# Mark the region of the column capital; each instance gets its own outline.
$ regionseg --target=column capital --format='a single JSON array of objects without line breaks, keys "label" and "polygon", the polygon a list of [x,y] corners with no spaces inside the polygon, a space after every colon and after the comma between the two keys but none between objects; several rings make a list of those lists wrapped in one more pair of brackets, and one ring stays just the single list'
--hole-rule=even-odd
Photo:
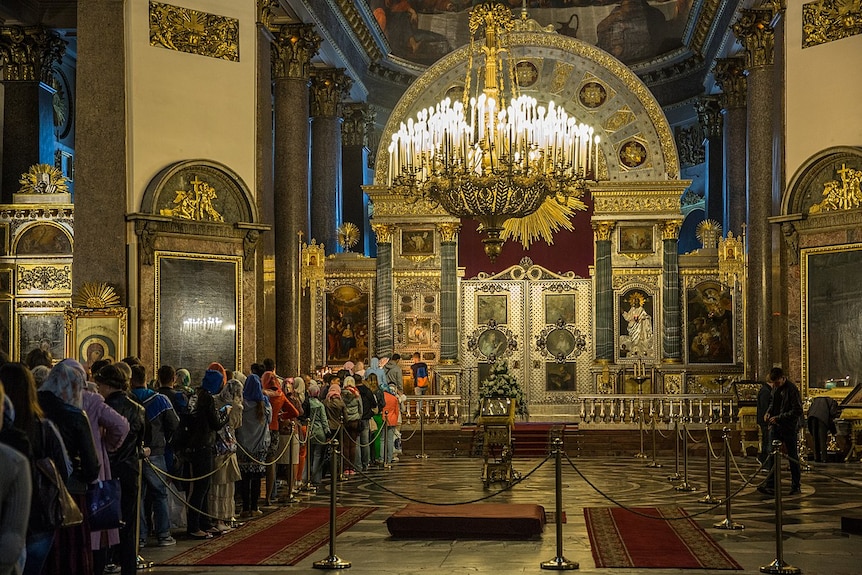
[{"label": "column capital", "polygon": [[378,244],[391,244],[396,228],[396,226],[392,224],[370,224],[376,236]]},{"label": "column capital", "polygon": [[724,58],[716,59],[716,63],[712,70],[716,83],[722,90],[722,105],[724,109],[733,108],[741,108],[746,106],[747,80],[745,74],[745,65],[743,57],[736,57],[732,58]]},{"label": "column capital", "polygon": [[280,5],[279,0],[257,0],[257,21],[269,30],[273,30],[273,20],[276,16],[276,12]]},{"label": "column capital", "polygon": [[277,26],[273,30],[274,38],[271,58],[272,72],[273,79],[303,79],[308,80],[311,69],[310,62],[319,49],[321,39],[315,31],[313,25],[305,24],[286,24]]},{"label": "column capital", "polygon": [[4,70],[4,81],[40,81],[52,86],[54,67],[59,65],[64,55],[67,43],[55,32],[41,26],[8,26],[0,28],[0,65]]},{"label": "column capital", "polygon": [[596,241],[609,241],[612,232],[616,225],[616,222],[612,221],[595,221],[591,223],[594,233]]},{"label": "column capital", "polygon": [[680,230],[682,225],[682,220],[669,220],[660,223],[660,227],[662,238],[662,240],[674,240],[678,239]]},{"label": "column capital", "polygon": [[707,138],[718,138],[722,136],[723,120],[721,113],[720,97],[716,96],[706,96],[698,99],[695,103],[695,108],[698,118],[698,122],[702,127]]},{"label": "column capital", "polygon": [[341,104],[348,95],[353,83],[352,79],[346,74],[344,69],[338,68],[314,68],[311,72],[311,87],[310,94],[311,98],[310,115],[314,117],[338,117],[341,113]]},{"label": "column capital", "polygon": [[456,243],[461,224],[453,222],[446,222],[444,223],[438,223],[437,228],[441,235],[441,239],[442,243]]},{"label": "column capital", "polygon": [[348,103],[343,106],[342,143],[343,146],[369,146],[369,136],[372,132],[376,118],[376,110],[366,103]]},{"label": "column capital", "polygon": [[775,34],[771,23],[773,19],[774,13],[772,8],[740,9],[740,17],[732,27],[733,32],[740,41],[745,49],[746,61],[746,67],[749,71],[753,68],[770,66],[774,64],[774,44]]}]

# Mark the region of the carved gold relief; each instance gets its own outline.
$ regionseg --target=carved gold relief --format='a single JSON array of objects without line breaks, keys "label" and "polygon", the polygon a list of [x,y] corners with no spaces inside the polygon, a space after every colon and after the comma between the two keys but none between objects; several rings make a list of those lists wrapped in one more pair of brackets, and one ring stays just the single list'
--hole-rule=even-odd
[{"label": "carved gold relief", "polygon": [[682,220],[671,220],[667,221],[661,222],[660,227],[662,238],[664,240],[673,240],[678,239],[680,229],[682,225]]},{"label": "carved gold relief", "polygon": [[592,228],[593,228],[596,241],[609,241],[611,238],[611,234],[616,225],[616,222],[610,221],[600,221],[598,222],[592,222]]},{"label": "carved gold relief", "polygon": [[722,228],[720,222],[713,220],[705,220],[700,222],[696,228],[696,237],[701,243],[702,247],[709,249],[716,248],[718,240],[721,236]]},{"label": "carved gold relief", "polygon": [[744,255],[745,251],[743,237],[734,237],[733,232],[729,232],[726,238],[719,239],[718,248],[718,268],[720,281],[727,285],[732,285],[736,282],[740,282],[744,279],[745,264]]},{"label": "carved gold relief", "polygon": [[178,51],[237,62],[239,61],[239,20],[181,7],[150,1],[149,6],[150,34],[150,45]]},{"label": "carved gold relief", "polygon": [[625,105],[617,111],[604,122],[603,126],[606,131],[611,132],[617,131],[623,127],[635,121],[636,116],[629,106]]},{"label": "carved gold relief", "polygon": [[280,26],[273,31],[275,36],[272,47],[271,58],[272,74],[274,79],[288,78],[293,79],[309,79],[311,59],[315,56],[321,43],[321,39],[314,30],[314,26],[307,24],[289,24]]},{"label": "carved gold relief", "polygon": [[803,34],[802,47],[806,48],[856,35],[862,34],[862,0],[820,0],[803,4],[802,23]]},{"label": "carved gold relief", "polygon": [[699,123],[706,135],[711,138],[717,138],[722,136],[723,118],[721,112],[720,99],[716,96],[706,96],[698,99],[695,104],[695,107]]},{"label": "carved gold relief", "polygon": [[775,34],[771,24],[773,13],[772,9],[742,9],[740,13],[740,17],[732,27],[734,33],[745,48],[746,64],[748,68],[768,66],[774,64],[774,46]]},{"label": "carved gold relief", "polygon": [[72,297],[72,305],[79,308],[98,309],[107,308],[119,305],[121,300],[114,287],[104,282],[86,282],[81,287]]},{"label": "carved gold relief", "polygon": [[325,280],[325,253],[323,244],[318,244],[313,238],[311,244],[303,244],[301,251],[301,284],[303,288],[319,286]]},{"label": "carved gold relief", "polygon": [[53,85],[54,75],[54,67],[59,65],[65,52],[66,43],[55,32],[40,26],[25,27],[19,26],[0,27],[0,65],[3,69],[4,81],[32,81],[39,80],[49,85]]},{"label": "carved gold relief", "polygon": [[552,81],[550,89],[550,92],[554,94],[560,94],[564,88],[569,78],[574,70],[574,65],[561,61],[557,61],[554,68]]},{"label": "carved gold relief", "polygon": [[726,58],[716,59],[716,63],[712,71],[716,82],[722,90],[722,106],[725,108],[738,108],[746,106],[747,90],[747,81],[744,68],[744,59],[740,57]]},{"label": "carved gold relief", "polygon": [[625,213],[680,213],[680,196],[690,181],[679,180],[671,185],[664,185],[660,182],[645,183],[641,185],[630,183],[623,186],[595,186],[591,191],[594,202],[594,215],[607,215]]},{"label": "carved gold relief", "polygon": [[633,139],[625,142],[620,146],[619,153],[619,159],[621,164],[628,168],[637,168],[642,166],[646,161],[648,157],[648,152],[646,146],[642,143]]},{"label": "carved gold relief", "polygon": [[16,278],[17,280],[17,294],[30,294],[67,293],[71,291],[72,285],[71,266],[60,264],[47,264],[43,265],[33,264],[18,264]]},{"label": "carved gold relief", "polygon": [[188,191],[184,190],[175,190],[174,207],[159,210],[161,215],[190,220],[224,222],[224,219],[213,206],[213,200],[217,198],[216,192],[214,188],[196,176],[192,183],[193,189]]},{"label": "carved gold relief", "polygon": [[318,117],[334,117],[340,115],[340,105],[349,94],[352,84],[352,79],[346,75],[344,69],[328,68],[314,68],[311,73],[311,116]]},{"label": "carved gold relief", "polygon": [[591,109],[600,107],[604,104],[608,97],[608,93],[606,89],[601,83],[595,81],[591,81],[583,84],[578,93],[578,98],[582,105]]},{"label": "carved gold relief", "polygon": [[67,182],[68,180],[59,169],[49,164],[37,164],[30,167],[27,173],[21,175],[19,182],[21,186],[18,193],[27,194],[65,194],[69,193]]},{"label": "carved gold relief", "polygon": [[382,224],[372,224],[372,229],[376,235],[378,244],[391,244],[396,227],[394,225]]},{"label": "carved gold relief", "polygon": [[833,180],[826,182],[822,193],[822,202],[811,206],[809,213],[813,214],[830,211],[855,209],[862,206],[862,190],[860,190],[860,182],[862,182],[862,170],[856,170],[848,167],[843,163],[841,168],[835,171],[841,176],[841,182]]},{"label": "carved gold relief", "polygon": [[457,241],[457,237],[460,227],[460,223],[441,223],[436,226],[441,234],[441,243],[452,243]]}]

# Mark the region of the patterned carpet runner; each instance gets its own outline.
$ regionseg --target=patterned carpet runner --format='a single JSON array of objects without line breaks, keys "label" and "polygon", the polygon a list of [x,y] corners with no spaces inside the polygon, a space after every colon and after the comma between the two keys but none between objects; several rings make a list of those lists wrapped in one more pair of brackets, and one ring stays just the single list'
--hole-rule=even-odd
[{"label": "patterned carpet runner", "polygon": [[585,508],[584,512],[593,555],[597,568],[613,567],[626,568],[665,568],[742,570],[741,566],[680,507],[636,508],[635,513],[616,507],[601,508]]},{"label": "patterned carpet runner", "polygon": [[[165,565],[226,565],[241,566],[294,565],[329,542],[329,519],[330,509],[326,507],[287,507],[274,512],[214,539],[206,541],[166,561]],[[341,533],[374,511],[377,507],[337,507],[337,532]]]}]

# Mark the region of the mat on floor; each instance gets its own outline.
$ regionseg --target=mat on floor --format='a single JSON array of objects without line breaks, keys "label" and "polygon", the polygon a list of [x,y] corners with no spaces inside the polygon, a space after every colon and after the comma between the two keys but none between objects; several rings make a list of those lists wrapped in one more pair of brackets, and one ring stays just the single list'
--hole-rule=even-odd
[{"label": "mat on floor", "polygon": [[[231,565],[235,566],[294,565],[329,542],[330,526],[330,507],[286,507],[264,516],[216,538],[206,541],[164,562],[165,565]],[[337,507],[337,533],[343,532],[374,511],[376,507]]]},{"label": "mat on floor", "polygon": [[543,531],[546,520],[543,506],[529,504],[481,504],[443,505],[409,504],[385,520],[391,535],[398,538],[462,539],[527,539],[540,535]]},{"label": "mat on floor", "polygon": [[596,567],[708,569],[743,569],[738,563],[680,507],[637,508],[630,511],[614,507],[585,508],[584,513]]}]

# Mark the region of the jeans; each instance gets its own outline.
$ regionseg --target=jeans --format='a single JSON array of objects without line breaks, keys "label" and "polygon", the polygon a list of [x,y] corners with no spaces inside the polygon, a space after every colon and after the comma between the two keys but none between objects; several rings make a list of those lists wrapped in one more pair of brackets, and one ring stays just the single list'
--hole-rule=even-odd
[{"label": "jeans", "polygon": [[[773,428],[770,433],[771,440],[778,440],[782,442],[786,450],[787,457],[789,461],[791,477],[791,489],[799,489],[801,485],[801,466],[799,462],[797,433],[793,432],[783,432]],[[774,481],[775,477],[774,472],[774,460],[764,483],[764,486],[771,489],[775,488]]]},{"label": "jeans", "polygon": [[55,531],[46,531],[48,532],[32,533],[27,537],[26,552],[26,561],[23,573],[25,575],[38,575],[44,572],[44,566],[54,541]]},{"label": "jeans", "polygon": [[360,443],[360,456],[359,461],[363,469],[368,467],[371,461],[371,452],[370,439],[369,420],[362,419],[361,422],[361,426],[359,439]]},{"label": "jeans", "polygon": [[[210,484],[210,476],[194,481],[191,485],[191,492],[188,499],[187,520],[187,532],[191,533],[201,530],[206,530],[212,527],[210,519],[197,510],[208,513],[207,496]],[[214,465],[214,455],[211,447],[206,447],[188,452],[186,456],[190,465],[192,477],[202,477],[212,472]]]},{"label": "jeans", "polygon": [[386,438],[385,442],[386,441],[384,453],[384,457],[385,463],[391,463],[394,457],[395,445],[395,435],[396,427],[387,425],[385,434]]},{"label": "jeans", "polygon": [[[141,502],[149,497],[152,503],[153,525],[157,536],[161,538],[170,536],[170,518],[168,508],[167,488],[163,480],[167,481],[164,476],[153,469],[151,465],[163,471],[167,471],[165,455],[150,455],[148,459],[149,464],[145,461],[143,465],[142,492]],[[146,540],[149,533],[149,522],[142,504],[141,509],[140,539]]]},{"label": "jeans", "polygon": [[310,468],[309,475],[309,483],[316,486],[321,485],[323,474],[323,462],[325,451],[328,447],[326,444],[320,444],[309,438],[308,445],[308,467]]},{"label": "jeans", "polygon": [[414,394],[417,395],[424,395],[425,391],[425,387],[414,386]]}]

